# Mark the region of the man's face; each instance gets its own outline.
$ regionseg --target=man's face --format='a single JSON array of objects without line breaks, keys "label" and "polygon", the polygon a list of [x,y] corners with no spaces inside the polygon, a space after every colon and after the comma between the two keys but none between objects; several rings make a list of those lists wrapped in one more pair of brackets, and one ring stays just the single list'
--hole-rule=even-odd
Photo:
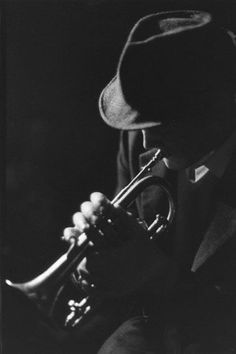
[{"label": "man's face", "polygon": [[145,149],[149,149],[157,147],[163,149],[164,153],[166,152],[167,155],[164,159],[165,164],[171,169],[177,170],[185,168],[189,166],[195,162],[202,157],[204,153],[202,147],[201,147],[203,136],[202,136],[200,127],[195,127],[191,126],[187,127],[181,127],[173,122],[173,124],[166,127],[159,126],[148,129],[142,130],[143,136],[143,145]]},{"label": "man's face", "polygon": [[166,152],[166,156],[164,159],[166,166],[171,169],[178,170],[185,168],[200,160],[203,156],[211,151],[215,146],[212,140],[212,136],[216,128],[212,128],[212,124],[206,122],[203,124],[198,121],[194,123],[190,123],[180,124],[174,122],[166,127],[162,126],[155,127],[143,130],[143,145],[145,149],[150,149],[156,147],[163,149],[164,153]]},{"label": "man's face", "polygon": [[181,117],[178,113],[172,112],[173,121],[168,124],[142,130],[143,134],[143,144],[145,149],[157,147],[167,151],[167,155],[163,160],[169,168],[177,170],[185,168],[196,162],[209,153],[222,143],[232,132],[235,126],[230,117],[232,117],[232,101],[229,95],[222,93],[218,93],[209,97],[207,103],[193,106],[192,103],[186,105],[181,112]]}]

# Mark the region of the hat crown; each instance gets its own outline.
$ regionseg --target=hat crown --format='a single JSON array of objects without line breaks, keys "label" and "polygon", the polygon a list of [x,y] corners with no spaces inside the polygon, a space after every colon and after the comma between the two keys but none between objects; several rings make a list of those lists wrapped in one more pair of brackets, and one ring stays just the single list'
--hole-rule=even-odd
[{"label": "hat crown", "polygon": [[137,129],[141,127],[150,127],[172,119],[173,113],[182,109],[190,103],[196,106],[205,101],[210,93],[226,91],[231,94],[235,88],[235,69],[236,55],[235,46],[230,35],[218,25],[209,13],[195,10],[181,10],[156,13],[142,18],[135,24],[130,33],[119,60],[116,76],[103,92],[100,99],[100,109],[102,116],[108,124],[120,129]]},{"label": "hat crown", "polygon": [[221,29],[216,27],[210,14],[197,11],[177,11],[160,13],[148,16],[139,21],[132,30],[122,53],[118,68],[118,74],[122,91],[126,101],[130,106],[143,113],[153,111],[156,105],[162,103],[168,96],[168,101],[173,100],[180,103],[178,95],[186,96],[192,93],[199,94],[204,94],[214,89],[222,88],[225,83],[229,84],[232,79],[232,55],[228,56],[233,47],[231,39]]}]

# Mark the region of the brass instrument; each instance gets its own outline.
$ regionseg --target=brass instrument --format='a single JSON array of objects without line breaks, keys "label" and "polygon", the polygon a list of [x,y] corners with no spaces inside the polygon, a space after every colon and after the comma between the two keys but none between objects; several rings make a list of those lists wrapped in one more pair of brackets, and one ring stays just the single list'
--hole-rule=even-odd
[{"label": "brass instrument", "polygon": [[[59,258],[45,271],[30,281],[23,283],[13,283],[9,280],[5,280],[8,285],[21,291],[29,298],[37,302],[40,308],[49,310],[59,290],[69,277],[76,269],[78,265],[86,256],[88,249],[91,245],[91,242],[85,233],[80,236],[82,242],[79,247],[75,239],[68,251]],[[154,238],[168,228],[173,220],[175,212],[174,202],[166,182],[160,177],[150,175],[145,176],[155,164],[159,162],[164,157],[162,152],[159,148],[154,156],[142,169],[128,185],[113,199],[111,203],[116,206],[120,206],[124,208],[128,207],[146,187],[155,184],[159,186],[166,192],[168,200],[169,208],[168,215],[164,217],[158,214],[153,222],[147,229],[147,234],[150,239]],[[78,324],[91,309],[93,305],[89,296],[87,296],[78,303],[72,300],[68,303],[71,309],[71,313],[67,317],[66,324],[73,327]]]}]

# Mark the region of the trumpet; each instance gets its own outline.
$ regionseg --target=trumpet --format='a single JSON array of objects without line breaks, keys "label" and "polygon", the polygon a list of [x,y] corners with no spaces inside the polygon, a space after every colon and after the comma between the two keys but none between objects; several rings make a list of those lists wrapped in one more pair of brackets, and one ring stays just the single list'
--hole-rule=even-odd
[{"label": "trumpet", "polygon": [[[59,290],[68,279],[75,271],[79,264],[86,256],[91,245],[91,241],[84,232],[80,237],[82,241],[79,247],[76,240],[72,242],[67,252],[61,256],[47,269],[42,273],[28,282],[22,283],[14,283],[9,280],[5,280],[7,285],[23,292],[27,297],[37,303],[38,307],[51,314],[51,309]],[[127,186],[118,193],[111,203],[115,206],[119,206],[126,209],[137,197],[144,189],[151,185],[157,185],[167,194],[168,204],[168,212],[166,217],[158,214],[147,230],[147,235],[150,240],[154,239],[169,228],[174,218],[175,212],[175,205],[168,185],[166,181],[160,177],[147,174],[155,164],[156,164],[165,156],[159,148],[152,158],[131,181]],[[70,312],[65,321],[65,325],[72,327],[77,326],[93,308],[94,299],[89,296],[85,296],[78,303],[71,299],[68,304],[70,308]]]}]

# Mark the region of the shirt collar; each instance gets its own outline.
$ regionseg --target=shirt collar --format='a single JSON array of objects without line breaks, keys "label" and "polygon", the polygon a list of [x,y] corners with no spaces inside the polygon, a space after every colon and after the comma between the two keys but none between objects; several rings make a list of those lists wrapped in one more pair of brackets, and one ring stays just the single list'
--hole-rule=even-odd
[{"label": "shirt collar", "polygon": [[199,161],[187,169],[190,181],[193,183],[196,183],[202,179],[209,171],[213,174],[218,178],[222,177],[227,167],[233,152],[236,147],[236,131],[234,131],[221,147],[211,152],[206,155]]}]

